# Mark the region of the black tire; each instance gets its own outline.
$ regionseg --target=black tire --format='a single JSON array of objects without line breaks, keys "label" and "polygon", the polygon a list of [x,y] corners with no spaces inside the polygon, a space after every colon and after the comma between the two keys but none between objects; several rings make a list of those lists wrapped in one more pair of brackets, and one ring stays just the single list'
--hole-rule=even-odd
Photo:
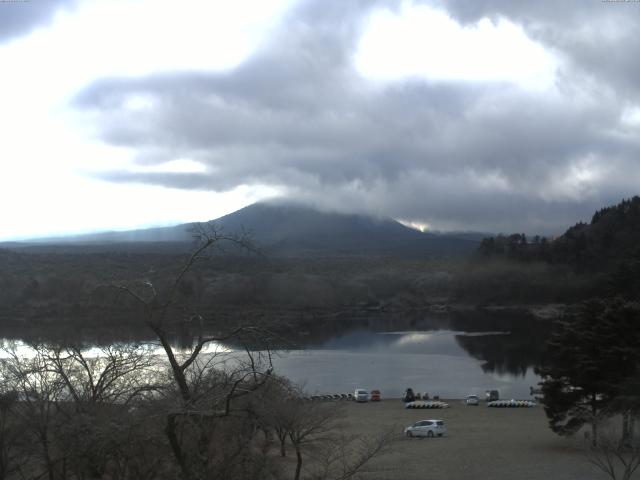
[{"label": "black tire", "polygon": [[413,435],[411,431],[407,431],[406,434],[407,438],[413,438]]},{"label": "black tire", "polygon": [[434,432],[430,430],[429,430],[427,434],[427,435],[429,438],[433,438],[434,436]]}]

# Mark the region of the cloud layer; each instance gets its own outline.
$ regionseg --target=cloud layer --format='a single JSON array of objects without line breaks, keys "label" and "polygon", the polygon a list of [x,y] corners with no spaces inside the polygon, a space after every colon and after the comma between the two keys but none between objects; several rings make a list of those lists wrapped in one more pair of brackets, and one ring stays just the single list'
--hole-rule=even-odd
[{"label": "cloud layer", "polygon": [[0,43],[25,35],[37,27],[47,24],[54,16],[56,12],[63,8],[72,8],[77,2],[77,0],[12,0],[0,2]]},{"label": "cloud layer", "polygon": [[530,90],[509,81],[453,81],[416,76],[376,81],[362,75],[355,66],[358,43],[372,15],[384,10],[397,15],[402,6],[395,2],[336,2],[304,1],[295,6],[269,41],[241,65],[227,72],[171,72],[140,77],[104,78],[88,86],[75,97],[74,107],[95,124],[97,137],[111,144],[135,149],[140,166],[157,166],[180,158],[201,163],[202,171],[168,172],[134,169],[99,172],[99,177],[116,182],[148,183],[185,189],[226,191],[241,185],[267,185],[279,187],[290,197],[327,208],[374,213],[425,223],[435,228],[556,233],[605,204],[636,193],[640,178],[638,163],[640,148],[640,66],[633,58],[639,44],[640,4],[565,1],[560,8],[555,2],[447,1],[428,2],[430,8],[439,8],[464,28],[474,28],[481,19],[513,23],[558,60],[554,86]]}]

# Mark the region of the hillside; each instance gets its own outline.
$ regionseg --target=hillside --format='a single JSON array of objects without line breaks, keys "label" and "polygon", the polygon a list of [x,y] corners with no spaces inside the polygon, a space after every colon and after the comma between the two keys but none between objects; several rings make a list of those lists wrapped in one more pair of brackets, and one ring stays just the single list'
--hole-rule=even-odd
[{"label": "hillside", "polygon": [[[477,247],[478,242],[472,238],[460,238],[455,235],[423,233],[407,227],[392,219],[381,219],[360,215],[324,212],[300,205],[257,203],[217,219],[212,222],[218,228],[228,233],[247,231],[256,243],[268,254],[282,256],[317,255],[381,255],[404,256],[456,256],[469,253]],[[148,250],[156,252],[184,250],[190,248],[193,238],[192,229],[195,224],[189,223],[176,226],[117,232],[107,232],[42,240],[17,244],[4,244],[5,248],[45,251],[69,251],[73,250],[92,251],[113,250],[139,252]]]},{"label": "hillside", "polygon": [[529,238],[522,234],[502,235],[483,239],[464,277],[458,277],[454,289],[458,298],[468,301],[491,303],[570,303],[594,297],[619,296],[636,300],[640,295],[640,197],[636,196],[616,205],[604,208],[594,213],[589,223],[581,222],[567,229],[564,234],[554,239],[537,237]]},{"label": "hillside", "polygon": [[478,254],[488,257],[502,257],[523,261],[539,261],[572,265],[584,269],[593,269],[606,270],[617,267],[621,263],[640,260],[640,197],[636,196],[616,205],[604,208],[594,213],[590,223],[580,222],[566,230],[564,234],[552,240],[538,237],[528,238],[522,234],[484,238],[479,246]]},{"label": "hillside", "polygon": [[567,230],[564,234],[553,241],[550,256],[551,260],[581,264],[587,266],[600,266],[632,259],[636,260],[640,259],[640,197],[635,196],[616,205],[604,208],[594,213],[590,223],[579,223]]}]

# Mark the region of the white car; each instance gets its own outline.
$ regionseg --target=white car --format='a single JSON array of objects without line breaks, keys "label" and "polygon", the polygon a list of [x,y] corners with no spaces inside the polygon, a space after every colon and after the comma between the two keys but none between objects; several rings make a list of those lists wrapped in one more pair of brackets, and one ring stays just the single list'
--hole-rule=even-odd
[{"label": "white car", "polygon": [[446,433],[446,428],[443,420],[435,419],[429,419],[427,420],[422,420],[417,422],[413,425],[406,428],[404,432],[407,437],[428,437],[441,436]]},{"label": "white car", "polygon": [[476,395],[470,395],[466,397],[465,401],[466,405],[477,406],[479,405],[479,397]]},{"label": "white car", "polygon": [[367,402],[369,399],[369,394],[367,390],[361,389],[356,389],[354,393],[354,400],[357,402]]}]

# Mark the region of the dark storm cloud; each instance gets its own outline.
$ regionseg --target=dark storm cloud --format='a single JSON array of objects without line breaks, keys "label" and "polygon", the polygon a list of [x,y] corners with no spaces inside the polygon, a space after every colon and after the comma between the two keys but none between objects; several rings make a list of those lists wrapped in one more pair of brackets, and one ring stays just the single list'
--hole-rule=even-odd
[{"label": "dark storm cloud", "polygon": [[[621,17],[618,10],[582,2],[554,7],[544,2],[505,2],[495,0],[472,2],[447,1],[442,3],[459,22],[474,22],[483,17],[505,17],[524,26],[530,35],[566,57],[559,74],[563,83],[555,94],[525,91],[513,85],[405,80],[383,86],[366,81],[354,70],[352,58],[363,23],[373,2],[304,2],[288,16],[278,34],[252,57],[233,71],[222,73],[172,73],[133,79],[102,79],[76,96],[75,106],[96,116],[101,137],[110,143],[136,148],[141,165],[154,165],[178,158],[188,158],[204,164],[205,172],[192,174],[113,172],[103,175],[107,180],[150,183],[179,188],[228,190],[242,184],[283,185],[292,197],[331,208],[363,211],[427,222],[438,228],[555,233],[603,205],[634,193],[640,179],[635,169],[640,147],[632,132],[621,131],[620,116],[627,100],[615,87],[593,91],[593,79],[606,78],[610,73],[596,69],[586,57],[602,55],[593,46],[591,53],[579,52],[587,34],[574,26],[588,20],[587,32]],[[140,108],[129,108],[135,98],[146,99]],[[631,92],[633,82],[614,84]],[[394,8],[395,2],[377,2],[376,6]]]},{"label": "dark storm cloud", "polygon": [[74,7],[78,0],[27,0],[21,1],[0,1],[0,43],[27,34],[35,28],[44,25],[52,19],[54,15],[60,8]]}]

